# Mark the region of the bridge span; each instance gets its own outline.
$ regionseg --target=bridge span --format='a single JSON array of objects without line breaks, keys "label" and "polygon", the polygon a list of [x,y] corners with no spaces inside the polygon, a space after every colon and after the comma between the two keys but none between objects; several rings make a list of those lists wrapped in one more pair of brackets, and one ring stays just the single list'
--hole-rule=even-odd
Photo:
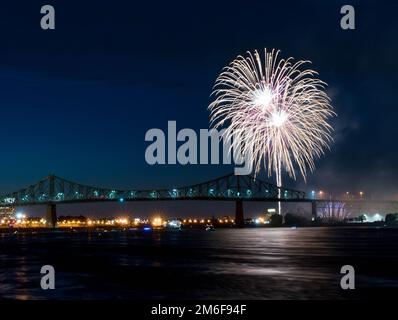
[{"label": "bridge span", "polygon": [[[230,174],[215,179],[196,184],[170,189],[124,190],[96,187],[74,182],[52,175],[46,177],[36,183],[0,197],[0,207],[13,207],[43,205],[47,206],[47,221],[49,227],[55,227],[57,219],[57,205],[61,204],[107,202],[152,201],[235,201],[235,224],[243,227],[244,221],[243,202],[296,202],[310,203],[313,218],[317,218],[317,208],[321,208],[331,202],[340,202],[349,203],[350,208],[363,207],[370,203],[377,204],[377,201],[351,200],[314,199],[308,198],[305,192],[287,188],[279,188],[275,185],[261,180],[252,176],[241,176]],[[394,207],[398,207],[398,201],[392,201],[384,202],[378,201],[384,204],[388,203]],[[280,190],[281,197],[277,198]]]},{"label": "bridge span", "polygon": [[[236,225],[241,226],[244,222],[243,201],[292,202],[315,202],[306,198],[306,192],[285,188],[279,188],[275,185],[250,176],[238,176],[231,174],[211,180],[196,184],[171,189],[125,190],[112,189],[92,186],[74,182],[52,175],[48,176],[34,184],[0,197],[0,207],[12,207],[42,205],[47,205],[47,219],[49,226],[54,227],[57,219],[56,206],[60,204],[102,202],[149,201],[199,201],[234,201],[236,205]],[[281,193],[281,199],[278,199],[279,189]]]}]

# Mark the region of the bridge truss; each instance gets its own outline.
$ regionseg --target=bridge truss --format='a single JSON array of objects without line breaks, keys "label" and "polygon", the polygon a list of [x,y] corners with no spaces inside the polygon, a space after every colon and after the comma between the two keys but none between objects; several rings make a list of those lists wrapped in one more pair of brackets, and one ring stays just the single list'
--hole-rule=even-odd
[{"label": "bridge truss", "polygon": [[[91,186],[67,180],[54,175],[50,175],[34,184],[11,193],[0,196],[0,208],[9,208],[36,205],[47,205],[47,217],[50,226],[55,227],[57,219],[56,205],[60,204],[94,202],[131,201],[195,200],[216,201],[234,201],[236,205],[235,220],[237,225],[244,225],[243,201],[296,202],[306,202],[312,204],[312,217],[317,218],[317,210],[330,206],[330,203],[337,203],[344,202],[348,210],[352,212],[374,209],[380,212],[398,210],[398,201],[336,200],[332,199],[328,200],[314,199],[307,198],[306,193],[301,191],[285,188],[279,188],[275,185],[250,176],[238,176],[230,174],[201,183],[172,189],[128,190],[121,190]],[[277,198],[280,191],[281,197]]]},{"label": "bridge truss", "polygon": [[136,190],[121,190],[97,187],[87,185],[74,182],[58,177],[54,175],[50,175],[36,183],[27,187],[0,197],[0,207],[4,207],[37,205],[53,203],[75,203],[109,201],[140,201],[163,200],[210,200],[227,201],[229,200],[278,201],[278,193],[279,189],[281,193],[281,201],[306,201],[306,195],[304,192],[286,188],[278,188],[276,185],[257,179],[251,176],[238,176],[231,174],[216,179],[193,185],[186,186],[178,188],[166,189]]}]

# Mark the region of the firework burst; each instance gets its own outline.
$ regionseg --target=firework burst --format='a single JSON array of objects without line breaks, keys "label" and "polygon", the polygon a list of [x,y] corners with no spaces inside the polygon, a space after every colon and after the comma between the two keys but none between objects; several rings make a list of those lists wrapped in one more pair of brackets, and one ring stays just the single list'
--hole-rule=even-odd
[{"label": "firework burst", "polygon": [[254,53],[248,52],[246,57],[238,56],[229,66],[225,67],[217,79],[214,89],[215,100],[210,104],[209,109],[211,113],[211,126],[217,129],[226,125],[224,137],[229,138],[239,136],[239,139],[232,139],[232,147],[240,148],[244,154],[252,154],[251,162],[256,175],[264,166],[269,176],[274,172],[278,187],[282,185],[282,168],[295,180],[297,168],[305,180],[309,169],[313,171],[315,167],[314,159],[322,155],[332,140],[331,135],[332,128],[326,120],[335,115],[330,104],[330,100],[325,91],[326,84],[317,78],[317,72],[311,69],[306,69],[305,65],[310,61],[300,61],[294,62],[292,58],[284,59],[278,59],[279,51],[273,50],[269,53],[266,48],[262,57],[256,50]]}]

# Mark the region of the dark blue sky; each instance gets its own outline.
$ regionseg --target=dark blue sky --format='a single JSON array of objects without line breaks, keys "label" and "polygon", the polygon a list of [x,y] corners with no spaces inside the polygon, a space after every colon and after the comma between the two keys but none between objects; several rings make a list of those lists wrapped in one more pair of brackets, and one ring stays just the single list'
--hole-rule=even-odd
[{"label": "dark blue sky", "polygon": [[[145,161],[145,131],[155,127],[166,128],[168,120],[176,120],[179,128],[187,127],[199,130],[208,127],[208,104],[213,83],[220,70],[236,56],[248,50],[267,48],[281,48],[282,55],[311,60],[320,77],[329,84],[328,90],[338,115],[335,121],[334,143],[330,152],[317,162],[317,169],[305,186],[302,179],[287,184],[307,190],[321,188],[336,192],[340,190],[364,191],[375,194],[381,190],[392,198],[398,195],[398,171],[396,90],[398,69],[397,18],[398,4],[393,1],[187,1],[165,1],[141,3],[130,1],[16,1],[0,4],[0,93],[2,152],[0,159],[0,192],[10,191],[31,183],[51,172],[82,183],[119,188],[138,188],[176,186],[204,180],[230,172],[232,168],[220,166],[148,166]],[[56,9],[56,31],[40,30],[40,6],[51,3]],[[356,12],[356,31],[345,31],[340,28],[340,7],[348,3],[354,5]]]}]

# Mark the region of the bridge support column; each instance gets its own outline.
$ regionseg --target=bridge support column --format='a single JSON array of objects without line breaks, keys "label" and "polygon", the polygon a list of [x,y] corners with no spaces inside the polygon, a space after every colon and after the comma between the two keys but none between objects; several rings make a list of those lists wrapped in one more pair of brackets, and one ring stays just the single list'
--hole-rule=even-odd
[{"label": "bridge support column", "polygon": [[238,227],[243,227],[244,225],[244,218],[243,205],[243,201],[241,200],[237,200],[236,203],[235,220],[235,225]]},{"label": "bridge support column", "polygon": [[317,218],[317,205],[316,201],[312,201],[311,203],[312,211],[312,219],[314,222]]},{"label": "bridge support column", "polygon": [[55,204],[49,203],[51,204],[47,204],[47,208],[46,216],[47,226],[51,228],[55,228],[57,224],[57,217],[56,208],[56,204]]}]

